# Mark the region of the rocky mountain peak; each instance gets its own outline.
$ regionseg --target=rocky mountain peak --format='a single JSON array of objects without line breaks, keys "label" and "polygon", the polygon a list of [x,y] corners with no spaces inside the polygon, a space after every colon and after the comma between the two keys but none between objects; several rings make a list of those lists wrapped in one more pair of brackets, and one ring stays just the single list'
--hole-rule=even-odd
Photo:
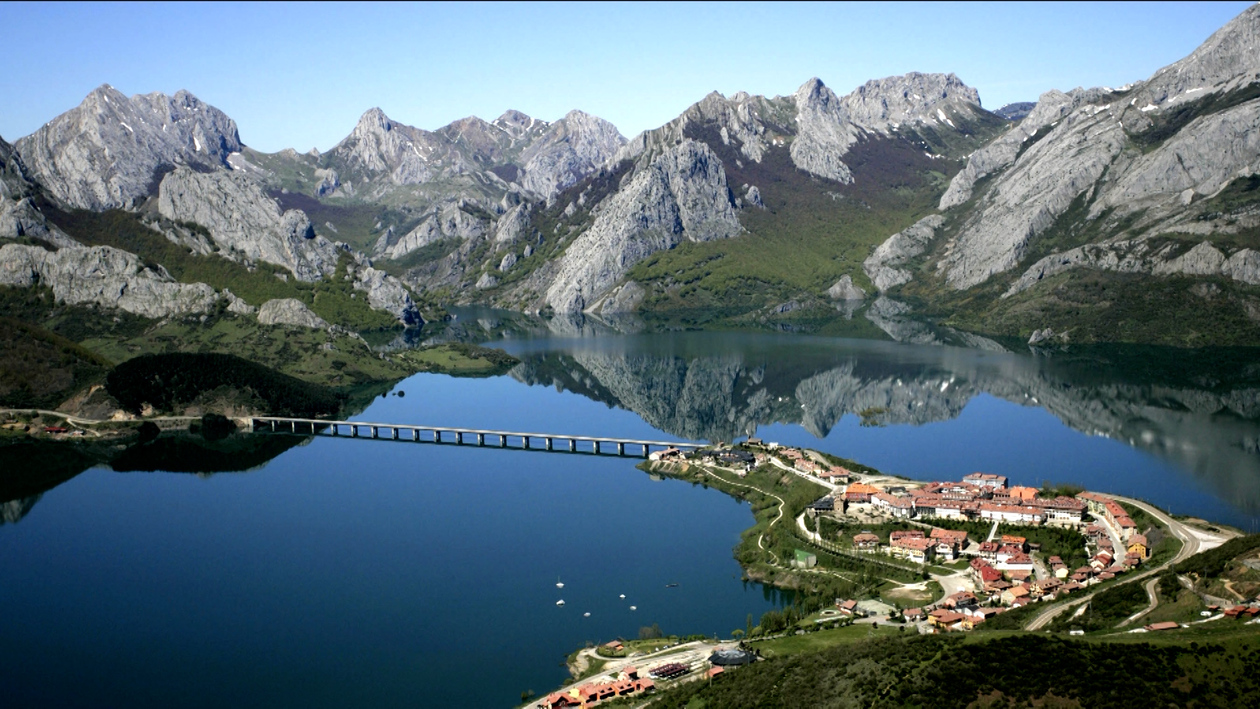
[{"label": "rocky mountain peak", "polygon": [[491,123],[504,131],[514,138],[520,138],[532,129],[539,125],[545,127],[547,123],[533,118],[522,112],[513,109],[509,109]]},{"label": "rocky mountain peak", "polygon": [[1158,71],[1139,87],[1129,104],[1134,108],[1146,112],[1201,98],[1206,94],[1229,91],[1260,80],[1260,5],[1253,4],[1232,20],[1214,33],[1190,55]]},{"label": "rocky mountain peak", "polygon": [[954,74],[912,72],[904,75],[871,80],[846,96],[841,102],[853,122],[862,127],[883,132],[902,124],[920,122],[953,124],[943,108],[981,107],[979,92],[964,83]]},{"label": "rocky mountain peak", "polygon": [[354,136],[362,136],[389,132],[393,127],[393,121],[378,107],[373,107],[364,112],[361,116],[352,132]]},{"label": "rocky mountain peak", "polygon": [[225,167],[228,154],[243,149],[234,120],[184,90],[172,96],[158,93],[128,97],[106,83],[91,92],[78,107],[64,113],[17,142],[16,147],[30,171],[52,196],[71,207],[102,209],[127,206],[150,193],[159,170],[181,163],[209,169]]},{"label": "rocky mountain peak", "polygon": [[837,101],[837,97],[819,78],[814,77],[802,84],[793,95],[798,107],[824,108]]}]

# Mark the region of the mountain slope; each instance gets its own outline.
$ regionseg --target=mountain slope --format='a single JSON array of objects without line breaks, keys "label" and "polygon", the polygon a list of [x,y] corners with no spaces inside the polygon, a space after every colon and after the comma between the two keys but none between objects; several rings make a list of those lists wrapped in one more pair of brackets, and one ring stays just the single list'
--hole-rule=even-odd
[{"label": "mountain slope", "polygon": [[[1046,92],[1023,121],[973,154],[940,200],[941,222],[900,264],[913,280],[885,281],[887,291],[913,301],[920,311],[979,332],[1027,337],[1038,331],[1083,340],[1166,342],[1170,344],[1260,344],[1260,65],[1260,7],[1252,6],[1211,36],[1196,52],[1128,88]],[[880,273],[885,264],[878,259],[868,265],[868,274]]]}]

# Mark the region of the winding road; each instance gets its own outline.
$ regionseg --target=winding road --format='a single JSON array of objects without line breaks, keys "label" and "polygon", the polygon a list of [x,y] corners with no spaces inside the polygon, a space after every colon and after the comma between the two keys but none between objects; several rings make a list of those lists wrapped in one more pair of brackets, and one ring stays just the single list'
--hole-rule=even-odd
[{"label": "winding road", "polygon": [[[1154,575],[1200,552],[1220,546],[1233,535],[1210,533],[1192,528],[1177,521],[1150,504],[1131,498],[1111,494],[1107,495],[1121,503],[1141,509],[1166,526],[1175,537],[1182,542],[1182,547],[1174,557],[1160,565],[1146,570],[1114,585],[1131,583]],[[1085,596],[1053,604],[1038,614],[1025,626],[1026,630],[1033,631],[1042,629],[1065,611],[1089,602],[1095,594],[1091,593]],[[1139,614],[1125,621],[1127,623],[1148,613],[1156,607],[1158,601],[1153,590],[1157,579],[1152,579],[1146,586],[1151,605]]]}]

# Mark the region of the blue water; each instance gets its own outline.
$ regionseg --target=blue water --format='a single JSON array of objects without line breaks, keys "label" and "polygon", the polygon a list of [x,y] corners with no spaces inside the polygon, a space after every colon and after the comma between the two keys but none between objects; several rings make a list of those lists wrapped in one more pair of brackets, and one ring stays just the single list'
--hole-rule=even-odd
[{"label": "blue water", "polygon": [[[45,493],[17,524],[0,525],[0,706],[146,707],[512,706],[526,689],[542,694],[565,680],[564,656],[586,643],[631,636],[655,622],[668,633],[728,634],[781,601],[761,586],[744,583],[731,551],[752,518],[748,507],[714,490],[646,476],[626,458],[320,437],[250,471],[207,476],[90,470]],[[1127,366],[1068,368],[1059,360],[1027,355],[812,338],[701,333],[618,338],[521,340],[503,343],[525,361],[512,375],[480,380],[417,374],[356,416],[358,420],[660,439],[732,439],[747,435],[826,451],[916,479],[953,478],[978,470],[1008,475],[1014,483],[1069,482],[1150,500],[1172,510],[1254,530],[1260,520],[1260,388],[1136,380]]]},{"label": "blue water", "polygon": [[[640,627],[656,623],[667,632],[727,635],[775,605],[762,586],[743,583],[731,551],[752,518],[747,506],[717,492],[675,481],[653,481],[629,459],[321,438],[283,454],[258,471],[201,478],[186,474],[86,472],[45,495],[19,524],[0,527],[0,628],[0,694],[7,706],[436,706],[511,706],[525,689],[543,693],[564,681],[563,657],[585,643],[637,636]],[[362,420],[430,421],[533,429],[581,421],[583,431],[655,433],[632,415],[573,395],[523,387],[510,379],[470,380],[423,374],[400,385],[407,397],[382,399],[361,415]]]}]

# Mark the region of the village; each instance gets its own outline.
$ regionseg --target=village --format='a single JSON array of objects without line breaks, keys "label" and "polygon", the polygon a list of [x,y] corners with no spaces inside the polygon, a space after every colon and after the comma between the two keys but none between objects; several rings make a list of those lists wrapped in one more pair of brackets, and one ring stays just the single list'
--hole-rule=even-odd
[{"label": "village", "polygon": [[[778,470],[786,480],[805,480],[828,491],[790,516],[779,515],[805,545],[783,562],[797,572],[829,573],[819,563],[818,554],[827,553],[868,561],[872,569],[911,571],[923,581],[890,583],[892,590],[840,599],[779,634],[686,643],[664,653],[609,662],[599,672],[530,704],[538,708],[587,707],[658,691],[682,682],[719,681],[722,674],[758,659],[764,640],[808,633],[804,627],[911,631],[927,634],[975,631],[1001,614],[1028,606],[1087,597],[1101,587],[1174,558],[1171,552],[1152,562],[1156,550],[1197,535],[1196,547],[1209,548],[1222,541],[1172,521],[1175,531],[1142,510],[1143,505],[1068,486],[1041,489],[1011,484],[1006,476],[976,471],[957,480],[914,481],[865,469],[859,473],[818,452],[751,439],[737,446],[715,446],[693,451],[669,449],[651,453],[647,470],[703,473],[711,484],[723,480],[736,488],[755,471]],[[1260,622],[1259,598],[1238,606],[1207,605],[1202,621],[1225,619]],[[579,652],[594,658],[629,649],[618,640]],[[1183,623],[1163,621],[1138,625],[1127,632],[1153,632],[1188,627]],[[914,590],[924,602],[912,604],[891,601],[901,590]]]},{"label": "village", "polygon": [[[915,607],[898,609],[875,600],[837,599],[835,612],[869,622],[895,620],[918,624],[919,633],[970,631],[1001,612],[1034,603],[1054,601],[1107,582],[1142,566],[1154,551],[1147,533],[1162,536],[1158,527],[1140,531],[1131,514],[1118,500],[1086,490],[1048,496],[1036,488],[1010,485],[1006,476],[977,472],[956,481],[912,481],[890,476],[856,473],[815,452],[752,439],[739,448],[711,448],[689,453],[669,449],[653,456],[663,462],[688,460],[726,468],[741,477],[759,465],[775,465],[831,490],[808,506],[806,513],[817,532],[806,529],[805,519],[797,519],[803,535],[826,549],[918,566],[944,589],[940,599]],[[1015,533],[1011,528],[1058,529],[1073,532],[1075,564],[1031,540],[1032,532]],[[814,554],[801,549],[791,564],[809,569],[817,562]],[[985,527],[982,536],[958,527]]]}]

